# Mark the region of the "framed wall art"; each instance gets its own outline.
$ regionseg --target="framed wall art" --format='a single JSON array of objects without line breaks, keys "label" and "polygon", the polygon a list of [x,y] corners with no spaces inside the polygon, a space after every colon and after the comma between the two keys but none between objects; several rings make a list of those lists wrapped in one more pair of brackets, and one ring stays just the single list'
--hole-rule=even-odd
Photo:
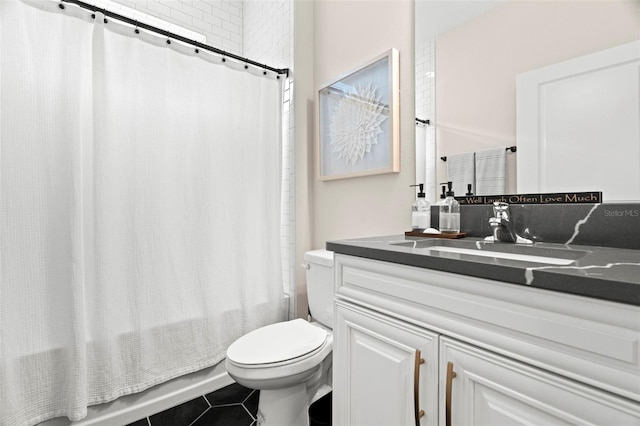
[{"label": "framed wall art", "polygon": [[391,49],[350,72],[321,87],[318,92],[318,142],[319,176],[320,180],[329,180],[368,175],[399,172],[399,89],[398,50]]}]

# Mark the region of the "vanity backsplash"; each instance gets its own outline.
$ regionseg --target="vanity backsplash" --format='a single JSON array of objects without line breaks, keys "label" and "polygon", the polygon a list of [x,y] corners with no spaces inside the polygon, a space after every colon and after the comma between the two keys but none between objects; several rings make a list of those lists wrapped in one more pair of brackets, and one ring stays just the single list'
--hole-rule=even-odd
[{"label": "vanity backsplash", "polygon": [[[585,245],[632,249],[640,249],[640,203],[603,204],[510,204],[510,216],[518,234],[538,242]],[[485,237],[493,234],[489,223],[489,218],[493,217],[493,205],[460,205],[460,232],[464,232],[470,237]],[[439,217],[439,206],[431,206],[431,225],[438,229]]]}]

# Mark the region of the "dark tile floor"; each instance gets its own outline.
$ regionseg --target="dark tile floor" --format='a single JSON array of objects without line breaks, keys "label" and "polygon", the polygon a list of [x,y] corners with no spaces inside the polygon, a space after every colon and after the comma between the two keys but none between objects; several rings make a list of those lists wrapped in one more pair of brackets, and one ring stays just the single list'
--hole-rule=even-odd
[{"label": "dark tile floor", "polygon": [[248,389],[235,383],[217,391],[202,396],[177,406],[132,423],[126,426],[255,426],[258,406],[259,391]]}]

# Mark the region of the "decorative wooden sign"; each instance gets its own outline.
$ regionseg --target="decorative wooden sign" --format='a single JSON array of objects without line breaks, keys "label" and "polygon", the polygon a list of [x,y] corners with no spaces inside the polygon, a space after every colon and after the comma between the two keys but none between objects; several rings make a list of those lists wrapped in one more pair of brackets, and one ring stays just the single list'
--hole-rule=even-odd
[{"label": "decorative wooden sign", "polygon": [[474,196],[454,197],[462,205],[479,205],[492,204],[495,202],[505,202],[511,204],[561,204],[602,203],[602,192],[593,191],[591,192],[560,193],[524,194],[491,195],[483,196]]}]

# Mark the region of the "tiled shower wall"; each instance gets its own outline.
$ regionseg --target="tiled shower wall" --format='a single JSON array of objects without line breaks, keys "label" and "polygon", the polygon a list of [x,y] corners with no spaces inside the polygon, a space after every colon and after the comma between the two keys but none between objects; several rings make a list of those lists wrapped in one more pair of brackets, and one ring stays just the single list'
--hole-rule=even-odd
[{"label": "tiled shower wall", "polygon": [[416,144],[422,142],[417,138],[424,138],[425,151],[423,158],[416,158],[416,161],[425,161],[426,167],[422,169],[416,166],[416,170],[425,170],[424,176],[416,176],[417,180],[424,183],[428,201],[433,204],[437,199],[436,195],[439,191],[436,180],[435,165],[436,158],[435,133],[435,39],[429,40],[416,40],[415,75],[415,99],[416,105],[415,109],[416,117],[425,120],[430,120],[431,125],[419,127],[416,123]]},{"label": "tiled shower wall", "polygon": [[[247,1],[235,0],[112,0],[139,11],[205,35],[207,44],[276,68],[291,68],[293,51],[292,34],[292,2],[288,0],[251,0]],[[294,247],[295,239],[294,166],[294,125],[292,100],[293,80],[283,78],[283,190],[282,238],[281,243],[283,255],[283,287],[290,297],[289,318],[295,317],[295,265]]]},{"label": "tiled shower wall", "polygon": [[292,54],[291,31],[292,20],[291,15],[292,9],[290,0],[259,0],[255,1],[243,1],[244,55],[261,63],[267,63],[272,66],[281,68],[290,67]]},{"label": "tiled shower wall", "polygon": [[139,11],[175,24],[196,32],[203,34],[207,37],[207,44],[242,56],[243,50],[243,2],[236,0],[112,0]]}]

